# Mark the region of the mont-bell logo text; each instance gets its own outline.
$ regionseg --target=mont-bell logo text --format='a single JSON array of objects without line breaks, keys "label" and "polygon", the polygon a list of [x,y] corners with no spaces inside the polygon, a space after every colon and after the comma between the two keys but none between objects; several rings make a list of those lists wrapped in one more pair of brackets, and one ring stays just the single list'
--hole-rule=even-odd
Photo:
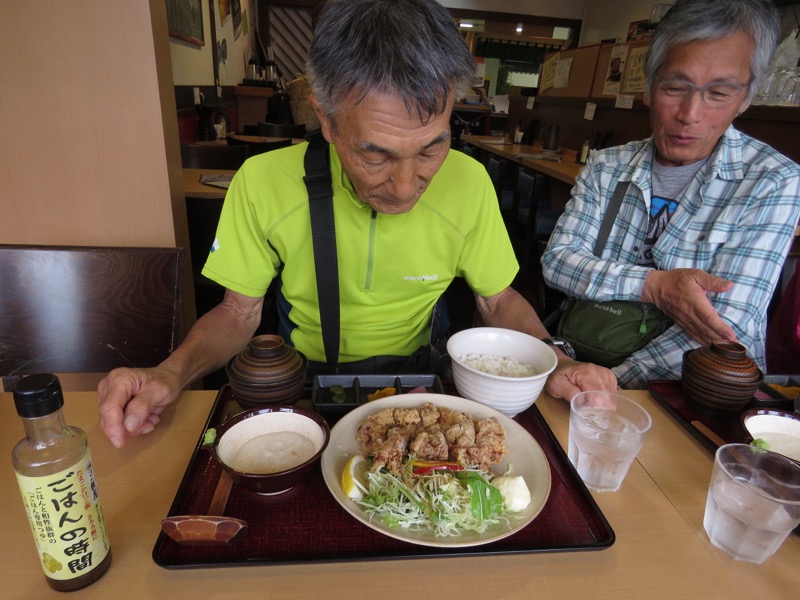
[{"label": "mont-bell logo text", "polygon": [[403,277],[404,280],[409,281],[438,281],[438,274],[424,274],[422,275],[407,275]]},{"label": "mont-bell logo text", "polygon": [[593,304],[593,308],[611,313],[620,316],[623,312],[619,309],[615,309],[607,305],[602,304],[598,303]]}]

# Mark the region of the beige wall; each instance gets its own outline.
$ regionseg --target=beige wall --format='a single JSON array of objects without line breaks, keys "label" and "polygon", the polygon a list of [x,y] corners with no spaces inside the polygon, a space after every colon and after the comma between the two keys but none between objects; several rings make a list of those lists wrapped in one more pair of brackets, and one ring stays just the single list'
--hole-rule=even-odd
[{"label": "beige wall", "polygon": [[[601,40],[615,38],[624,41],[627,37],[628,26],[630,22],[645,19],[650,16],[653,5],[659,3],[670,3],[672,0],[662,0],[658,2],[651,0],[586,0],[586,4],[579,46],[599,43]],[[782,36],[788,35],[797,24],[796,14],[800,14],[800,2],[795,4],[779,8],[783,15]]]},{"label": "beige wall", "polygon": [[587,0],[583,20],[579,44],[580,46],[596,44],[605,39],[618,39],[624,42],[627,38],[628,27],[631,22],[646,19],[650,16],[654,1],[650,0]]},{"label": "beige wall", "polygon": [[[69,2],[31,0],[15,4],[13,13],[0,20],[0,44],[4,54],[0,66],[0,179],[3,193],[0,202],[0,243],[139,246],[186,246],[186,233],[177,127],[164,2],[160,0],[73,0]],[[185,287],[188,299],[193,300],[190,286]]]},{"label": "beige wall", "polygon": [[[254,26],[257,21],[255,12],[256,8],[256,0],[240,0],[243,26],[238,39],[235,38],[233,20],[229,15],[221,22],[217,1],[213,2],[214,7],[213,20],[210,14],[208,0],[203,0],[202,5],[205,46],[200,46],[169,37],[172,69],[174,76],[174,85],[215,85],[213,65],[213,51],[211,33],[212,19],[215,27],[216,40],[220,43],[224,41],[227,49],[227,60],[219,65],[219,84],[225,86],[241,84],[245,75],[246,65],[256,44]],[[207,99],[207,103],[213,103],[213,99]]]}]

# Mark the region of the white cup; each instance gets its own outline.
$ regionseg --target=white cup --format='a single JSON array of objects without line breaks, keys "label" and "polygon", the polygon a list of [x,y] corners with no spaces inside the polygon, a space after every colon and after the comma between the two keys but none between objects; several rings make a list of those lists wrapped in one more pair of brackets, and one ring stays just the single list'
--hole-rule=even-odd
[{"label": "white cup", "polygon": [[594,491],[614,491],[618,490],[627,473],[632,462],[641,448],[644,438],[652,423],[650,416],[641,406],[624,396],[610,392],[586,391],[576,395],[570,402],[569,439],[568,456],[587,487]]},{"label": "white cup", "polygon": [[728,444],[717,448],[704,515],[704,527],[712,544],[737,560],[759,564],[763,562],[776,551],[792,530],[800,524],[800,465],[781,455],[744,444]]}]

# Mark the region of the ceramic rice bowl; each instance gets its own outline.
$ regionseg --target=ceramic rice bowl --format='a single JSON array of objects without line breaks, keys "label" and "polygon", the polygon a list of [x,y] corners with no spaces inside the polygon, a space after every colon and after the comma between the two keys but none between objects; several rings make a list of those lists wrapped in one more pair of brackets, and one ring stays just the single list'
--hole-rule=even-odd
[{"label": "ceramic rice bowl", "polygon": [[[233,417],[217,428],[217,437],[211,449],[213,455],[229,474],[234,482],[251,491],[262,494],[276,494],[287,490],[303,481],[315,466],[328,443],[330,435],[330,429],[324,418],[314,412],[290,406],[274,406],[247,410]],[[236,454],[245,443],[259,436],[282,432],[298,433],[309,440],[314,452],[297,464],[289,465],[277,472],[258,474],[242,472],[230,466]]]},{"label": "ceramic rice bowl", "polygon": [[[500,328],[480,327],[460,331],[450,337],[447,344],[447,350],[452,362],[453,378],[458,392],[462,397],[482,403],[512,418],[532,406],[541,393],[549,375],[557,367],[557,359],[553,350],[541,340],[517,331]],[[508,357],[533,367],[536,374],[531,376],[508,376],[485,373],[465,363],[463,358],[470,354],[489,355],[495,357]]]}]

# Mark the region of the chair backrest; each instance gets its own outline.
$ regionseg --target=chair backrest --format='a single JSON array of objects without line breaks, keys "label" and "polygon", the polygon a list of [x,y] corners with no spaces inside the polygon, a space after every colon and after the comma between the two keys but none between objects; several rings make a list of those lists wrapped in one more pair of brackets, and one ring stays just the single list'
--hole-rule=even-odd
[{"label": "chair backrest", "polygon": [[304,124],[295,125],[295,124],[272,123],[266,122],[258,122],[258,135],[270,137],[304,138],[306,132],[306,128]]},{"label": "chair backrest", "polygon": [[0,245],[0,373],[6,391],[23,375],[39,372],[72,373],[100,373],[119,367],[148,367],[156,365],[169,355],[179,342],[182,324],[180,316],[183,248],[83,247]]},{"label": "chair backrest", "polygon": [[181,150],[182,168],[209,169],[219,169],[238,170],[248,157],[247,145],[197,145],[181,144]]},{"label": "chair backrest", "polygon": [[545,177],[540,174],[532,174],[521,168],[518,173],[515,191],[516,222],[524,228],[526,235],[547,239],[553,230],[561,211],[553,210],[545,189]]},{"label": "chair backrest", "polygon": [[540,174],[533,174],[521,168],[517,175],[517,180],[515,190],[515,205],[517,209],[517,219],[520,224],[527,225],[533,217],[536,210],[550,209],[550,202],[545,193],[544,176]]},{"label": "chair backrest", "polygon": [[498,195],[502,192],[503,180],[502,182],[504,165],[502,159],[493,155],[489,155],[486,164],[486,169]]},{"label": "chair backrest", "polygon": [[244,145],[248,150],[248,156],[251,157],[266,152],[292,145],[292,140],[289,138],[273,141],[253,141],[245,140],[232,136],[227,136],[227,144],[230,146]]},{"label": "chair backrest", "polygon": [[477,154],[477,148],[471,144],[463,143],[461,147],[461,151],[471,157],[476,158]]}]

